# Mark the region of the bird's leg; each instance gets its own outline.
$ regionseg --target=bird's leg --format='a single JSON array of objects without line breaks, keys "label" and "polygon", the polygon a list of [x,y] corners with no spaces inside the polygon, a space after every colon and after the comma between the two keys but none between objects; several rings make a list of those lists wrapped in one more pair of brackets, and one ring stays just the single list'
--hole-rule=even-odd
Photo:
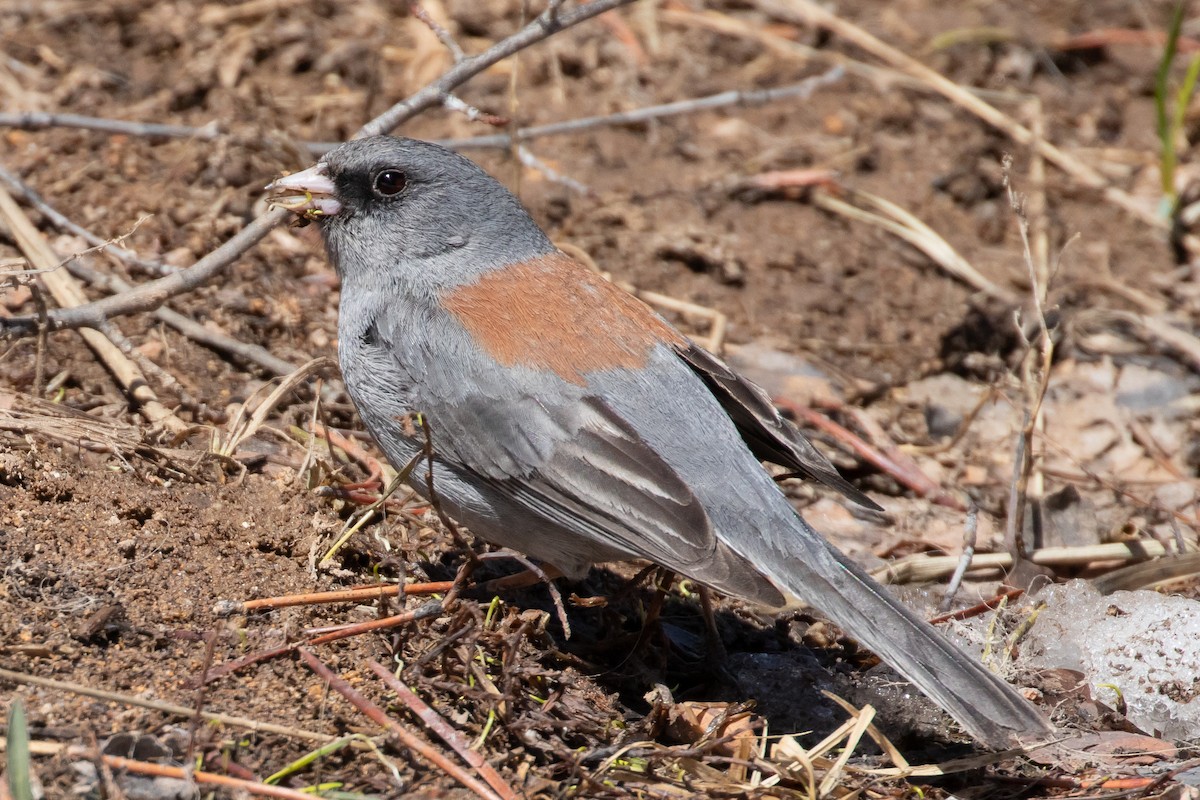
[{"label": "bird's leg", "polygon": [[565,638],[571,638],[571,629],[559,589],[553,581],[563,574],[551,565],[540,566],[520,554],[510,550],[502,550],[477,556],[479,561],[500,558],[511,558],[526,567],[524,572],[489,582],[486,586],[509,588],[532,585],[538,582],[545,583],[553,601]]},{"label": "bird's leg", "polygon": [[494,592],[526,588],[541,582],[548,583],[563,577],[563,573],[551,564],[536,564],[529,561],[512,551],[506,550],[501,550],[480,556],[481,560],[506,557],[515,559],[525,567],[522,571],[509,575],[491,580],[481,585],[481,589],[487,592]]},{"label": "bird's leg", "polygon": [[[642,623],[642,630],[634,647],[635,651],[645,645],[649,637],[650,632],[657,629],[660,615],[667,595],[676,577],[674,572],[661,567],[654,567],[657,573],[654,585],[655,591]],[[640,577],[642,573],[635,577]]]},{"label": "bird's leg", "polygon": [[467,558],[458,569],[450,589],[443,598],[442,603],[443,608],[449,609],[457,600],[460,593],[471,585],[470,577],[479,563],[479,559]]},{"label": "bird's leg", "polygon": [[444,511],[434,481],[434,468],[435,464],[432,427],[427,417],[418,411],[415,415],[415,423],[424,434],[424,446],[409,464],[415,463],[415,459],[423,457],[427,461],[426,478],[427,497],[437,516],[454,541],[464,552],[473,569],[479,562],[479,555],[467,541],[457,526]]},{"label": "bird's leg", "polygon": [[611,598],[612,601],[618,601],[627,597],[636,589],[652,574],[661,568],[652,563],[640,570],[619,589]]},{"label": "bird's leg", "polygon": [[701,603],[702,614],[705,625],[707,643],[709,654],[717,664],[725,664],[727,654],[715,619],[711,589],[703,585],[698,585],[698,592]]}]

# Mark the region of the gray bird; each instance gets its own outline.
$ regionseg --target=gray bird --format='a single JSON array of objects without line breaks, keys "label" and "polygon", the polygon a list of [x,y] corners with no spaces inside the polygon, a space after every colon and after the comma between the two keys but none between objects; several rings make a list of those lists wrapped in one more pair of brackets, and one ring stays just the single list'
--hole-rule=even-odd
[{"label": "gray bird", "polygon": [[[486,540],[524,553],[575,577],[595,562],[646,559],[735,597],[771,606],[782,606],[786,592],[809,602],[892,665],[986,745],[999,748],[1050,735],[1047,720],[1010,686],[938,634],[805,523],[760,465],[764,459],[831,486],[862,505],[875,508],[774,408],[765,393],[671,327],[649,308],[556,248],[513,195],[471,161],[436,145],[411,139],[376,137],[341,144],[314,167],[273,182],[274,202],[318,221],[332,263],[341,279],[339,359],[347,388],[369,431],[394,465],[402,466],[424,447],[423,435],[405,424],[416,411],[429,420],[434,452],[434,487],[446,513]],[[410,483],[424,492],[426,461],[421,459]]]}]

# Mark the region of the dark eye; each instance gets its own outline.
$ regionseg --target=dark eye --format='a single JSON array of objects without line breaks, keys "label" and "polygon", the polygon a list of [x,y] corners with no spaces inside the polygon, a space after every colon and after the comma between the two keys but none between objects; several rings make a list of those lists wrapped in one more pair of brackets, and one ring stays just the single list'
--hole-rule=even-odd
[{"label": "dark eye", "polygon": [[375,176],[374,183],[374,188],[377,193],[384,196],[394,196],[403,190],[407,184],[407,178],[403,171],[393,169],[387,169],[380,172]]}]

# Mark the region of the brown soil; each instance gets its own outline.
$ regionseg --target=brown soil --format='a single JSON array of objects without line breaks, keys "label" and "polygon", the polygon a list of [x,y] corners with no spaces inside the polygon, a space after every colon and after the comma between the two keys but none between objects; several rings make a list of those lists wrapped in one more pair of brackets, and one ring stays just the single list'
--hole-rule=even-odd
[{"label": "brown soil", "polygon": [[[91,452],[54,436],[0,433],[0,665],[9,670],[330,734],[379,731],[291,654],[262,662],[196,689],[206,667],[295,640],[308,629],[385,614],[376,604],[327,606],[218,617],[213,604],[395,579],[452,577],[462,555],[434,520],[400,514],[367,526],[326,566],[314,566],[352,513],[346,502],[313,493],[298,473],[313,405],[309,388],[289,395],[236,460],[209,455],[212,437],[270,376],[189,340],[144,314],[118,320],[120,331],[179,383],[153,386],[198,432],[184,443],[157,439],[74,331],[50,334],[43,353],[43,374],[62,383],[47,399],[134,428],[169,454]],[[756,196],[732,190],[740,179],[776,169],[832,168],[843,184],[884,197],[926,222],[993,282],[1025,294],[1028,280],[1016,219],[1005,196],[1002,157],[1011,153],[1017,189],[1032,192],[1029,151],[935,94],[850,77],[804,101],[693,114],[640,126],[605,128],[532,142],[537,157],[593,191],[585,196],[492,150],[470,153],[518,193],[555,240],[579,246],[616,279],[727,313],[732,344],[759,343],[807,358],[905,444],[930,444],[928,430],[890,389],[948,372],[1004,387],[1019,341],[1009,333],[1012,309],[986,301],[890,233],[819,210],[806,197]],[[61,128],[2,132],[0,160],[69,217],[103,236],[120,236],[149,214],[125,246],[181,267],[210,251],[262,210],[262,187],[274,176],[310,164],[298,141],[336,141],[440,72],[446,61],[427,30],[392,3],[201,4],[128,0],[102,4],[49,0],[10,6],[0,17],[2,106],[199,126],[216,121],[233,135],[217,141],[151,139]],[[663,625],[642,636],[643,589],[598,609],[567,603],[575,635],[566,641],[544,587],[468,601],[447,617],[317,648],[317,655],[351,684],[384,705],[389,701],[365,661],[402,658],[405,678],[472,740],[491,727],[482,750],[508,780],[533,796],[626,794],[644,780],[628,770],[609,787],[589,778],[618,745],[647,738],[674,743],[644,695],[660,682],[679,700],[760,701],[775,734],[835,727],[841,712],[818,703],[809,680],[824,680],[860,703],[874,700],[851,675],[869,661],[846,642],[809,652],[821,637],[799,613],[771,621],[728,603],[718,619],[735,671],[809,670],[789,687],[763,690],[708,668],[695,596],[672,595]],[[1170,3],[971,3],[952,11],[928,0],[880,4],[848,0],[835,10],[963,85],[1039,98],[1046,137],[1154,204],[1158,195],[1152,83],[1160,47],[1127,45],[1065,51],[1055,44],[1085,30],[1164,28]],[[648,55],[645,63],[601,21],[569,31],[476,78],[458,93],[470,104],[529,125],[727,91],[785,85],[826,68],[768,50],[755,38],[715,34],[650,6],[620,13]],[[173,309],[295,363],[336,353],[337,286],[312,229],[275,232],[214,283],[171,301]],[[1045,185],[1050,253],[1062,255],[1048,303],[1063,321],[1095,305],[1140,310],[1131,301],[1094,289],[1097,277],[1159,297],[1194,322],[1196,292],[1164,236],[1051,167]],[[177,739],[210,770],[264,778],[316,747],[301,736],[245,731],[0,678],[0,691],[25,698],[35,738],[87,746],[124,731]],[[398,780],[364,747],[346,748],[283,782],[297,787],[337,780],[346,791],[383,796],[469,796],[453,779],[419,759],[388,749]],[[451,28],[472,53],[518,27],[520,3],[445,2]],[[896,482],[875,477],[864,483],[903,520],[874,541],[848,543],[854,552],[918,549],[929,500],[901,500]],[[15,341],[0,360],[0,402],[35,388],[37,343]],[[715,5],[731,17],[833,52],[864,56],[839,40],[784,26],[742,2]],[[491,133],[457,113],[427,112],[400,132],[427,139]],[[50,797],[68,796],[78,756],[34,762]],[[968,487],[986,509],[1001,510],[1010,474],[998,467]],[[922,711],[881,708],[899,742],[923,741]],[[617,592],[624,565],[563,590],[584,597]],[[336,392],[321,408],[328,426],[358,430],[353,408]],[[318,481],[364,478],[363,468],[319,453]],[[23,289],[0,290],[0,314],[32,314],[36,304]],[[947,486],[977,461],[1012,456],[964,450],[946,469]],[[933,38],[956,29],[1005,31],[931,50]],[[90,266],[143,282],[114,259],[91,254]],[[1087,358],[1061,326],[1060,359]],[[1108,496],[1148,526],[1165,518]],[[1000,108],[1028,123],[1028,106],[1004,101]],[[839,455],[857,479],[875,471]],[[674,317],[683,328],[703,336],[699,320]],[[62,254],[83,250],[77,239],[57,241]],[[18,255],[10,240],[0,238],[0,258]],[[954,740],[936,716],[932,730]]]}]

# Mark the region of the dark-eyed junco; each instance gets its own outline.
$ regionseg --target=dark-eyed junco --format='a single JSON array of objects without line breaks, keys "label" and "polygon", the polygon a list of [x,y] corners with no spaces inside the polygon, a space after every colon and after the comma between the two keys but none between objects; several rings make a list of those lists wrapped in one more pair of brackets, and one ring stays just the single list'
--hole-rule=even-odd
[{"label": "dark-eyed junco", "polygon": [[[827,484],[866,506],[877,506],[840,477],[832,465],[773,407],[765,393],[671,327],[646,306],[556,248],[515,197],[474,163],[437,145],[409,139],[376,137],[349,142],[329,152],[317,166],[273,182],[274,202],[319,221],[330,258],[342,280],[338,352],[346,386],[370,432],[395,466],[405,465],[425,444],[406,422],[417,411],[429,420],[435,457],[433,485],[446,512],[476,534],[578,576],[599,561],[647,559],[733,596],[777,607],[789,592],[813,604],[902,673],[984,743],[998,748],[1051,733],[1045,718],[1010,686],[943,638],[807,525],[759,464],[766,459]],[[421,459],[410,484],[424,491],[426,461]]]}]

